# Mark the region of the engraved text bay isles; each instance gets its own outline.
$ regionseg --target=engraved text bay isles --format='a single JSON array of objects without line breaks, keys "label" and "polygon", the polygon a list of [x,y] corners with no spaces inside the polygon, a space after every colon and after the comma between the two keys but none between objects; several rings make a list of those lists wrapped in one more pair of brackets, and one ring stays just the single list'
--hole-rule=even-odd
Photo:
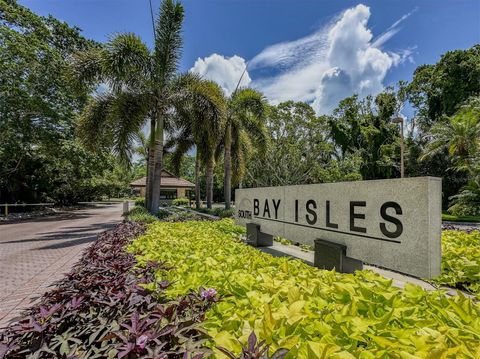
[{"label": "engraved text bay isles", "polygon": [[351,182],[245,189],[236,190],[236,216],[238,224],[255,223],[260,224],[262,232],[287,238],[293,241],[313,245],[313,241],[318,238],[346,245],[348,257],[421,277],[432,278],[440,273],[441,253],[441,179],[428,177]]}]

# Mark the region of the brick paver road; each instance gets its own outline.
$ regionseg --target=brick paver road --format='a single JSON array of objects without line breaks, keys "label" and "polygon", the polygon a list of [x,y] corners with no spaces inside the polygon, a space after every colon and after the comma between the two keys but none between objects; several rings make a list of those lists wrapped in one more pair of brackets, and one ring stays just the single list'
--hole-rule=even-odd
[{"label": "brick paver road", "polygon": [[98,233],[111,227],[122,220],[122,204],[114,204],[112,205],[98,205],[92,208],[75,211],[64,215],[40,218],[12,224],[0,224],[0,328],[4,327],[7,323],[35,301],[40,295],[44,293],[53,282],[61,278],[81,256],[81,251],[97,238]]}]

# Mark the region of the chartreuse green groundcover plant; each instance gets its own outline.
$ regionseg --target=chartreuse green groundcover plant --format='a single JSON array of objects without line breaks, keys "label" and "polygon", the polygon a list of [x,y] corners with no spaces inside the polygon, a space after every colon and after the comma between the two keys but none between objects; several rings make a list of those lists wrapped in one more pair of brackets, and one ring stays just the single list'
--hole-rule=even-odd
[{"label": "chartreuse green groundcover plant", "polygon": [[469,233],[457,230],[448,230],[442,232],[442,274],[433,281],[438,284],[451,286],[466,290],[475,294],[480,300],[480,231],[473,231]]},{"label": "chartreuse green groundcover plant", "polygon": [[[222,347],[238,354],[252,331],[269,345],[271,353],[280,348],[289,348],[288,358],[480,358],[480,305],[460,293],[450,298],[442,291],[425,291],[418,286],[407,284],[403,290],[392,286],[392,282],[370,271],[359,271],[354,275],[316,269],[298,260],[273,257],[241,243],[239,238],[244,229],[234,225],[231,219],[210,222],[156,223],[149,225],[147,232],[128,246],[140,264],[150,261],[163,261],[174,267],[168,271],[159,269],[155,275],[157,282],[167,280],[173,284],[166,290],[166,296],[177,297],[206,287],[216,289],[222,299],[207,311],[204,326],[211,338],[209,345],[214,349],[215,357],[225,357],[216,347]],[[149,283],[152,290],[157,284]]]}]

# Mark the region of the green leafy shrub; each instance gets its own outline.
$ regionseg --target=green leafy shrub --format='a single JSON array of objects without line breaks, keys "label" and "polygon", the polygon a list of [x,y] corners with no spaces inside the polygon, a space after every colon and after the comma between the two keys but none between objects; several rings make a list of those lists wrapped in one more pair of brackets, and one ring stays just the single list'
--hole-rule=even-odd
[{"label": "green leafy shrub", "polygon": [[199,212],[216,216],[222,218],[232,218],[234,215],[234,209],[214,208],[211,209],[207,208],[197,208],[199,209],[194,209],[198,212]]},{"label": "green leafy shrub", "polygon": [[222,218],[230,218],[234,216],[234,209],[225,209],[217,208],[216,211],[216,215]]},{"label": "green leafy shrub", "polygon": [[466,290],[476,294],[480,300],[480,231],[473,231],[469,233],[457,230],[442,231],[442,274],[434,281],[439,284],[451,286]]},{"label": "green leafy shrub", "polygon": [[210,209],[205,207],[201,207],[199,208],[195,208],[194,210],[201,213],[209,214],[213,215],[213,209]]},{"label": "green leafy shrub", "polygon": [[147,209],[145,207],[141,206],[136,206],[130,210],[127,214],[126,216],[127,220],[134,222],[152,223],[153,222],[158,221],[159,218],[149,213]]},{"label": "green leafy shrub", "polygon": [[186,206],[190,203],[189,202],[188,198],[177,198],[172,201],[172,204],[176,206]]},{"label": "green leafy shrub", "polygon": [[456,216],[480,216],[480,205],[468,204],[458,203],[454,204],[448,208],[448,212],[453,215]]},{"label": "green leafy shrub", "polygon": [[134,202],[135,206],[138,206],[145,207],[145,198],[143,197],[137,197]]},{"label": "green leafy shrub", "polygon": [[205,219],[194,213],[172,208],[166,209],[160,209],[156,216],[149,213],[145,207],[139,206],[135,206],[126,214],[126,219],[133,222],[152,223],[157,221],[172,222],[198,221],[205,220]]},{"label": "green leafy shrub", "polygon": [[451,205],[448,210],[452,215],[461,216],[480,216],[480,174],[478,177],[470,181],[458,194],[449,198],[452,200]]},{"label": "green leafy shrub", "polygon": [[[283,348],[278,350],[270,356],[268,354],[269,349],[269,345],[263,341],[259,343],[256,336],[253,331],[248,338],[248,346],[244,347],[241,352],[240,357],[242,359],[279,359],[284,358],[288,351],[288,350]],[[233,353],[227,349],[220,347],[217,348],[223,353],[230,359],[238,359],[237,354]]]},{"label": "green leafy shrub", "polygon": [[167,210],[163,209],[160,209],[157,215],[157,217],[161,220],[163,220],[167,218],[171,215],[171,212]]},{"label": "green leafy shrub", "polygon": [[193,221],[197,221],[206,220],[194,213],[180,210],[173,210],[171,211],[170,211],[168,216],[167,216],[161,219],[164,221],[169,222],[178,222]]},{"label": "green leafy shrub", "polygon": [[[147,233],[133,242],[129,248],[140,262],[163,261],[175,268],[169,271],[157,270],[157,277],[173,283],[165,293],[173,298],[206,286],[216,288],[222,300],[207,312],[207,319],[204,326],[212,339],[209,346],[222,348],[238,354],[246,344],[252,331],[269,346],[270,354],[281,348],[290,349],[286,358],[430,358],[433,352],[440,357],[479,358],[480,306],[463,295],[449,297],[440,291],[427,291],[409,283],[402,289],[392,286],[392,281],[370,271],[359,271],[354,275],[316,269],[298,260],[273,257],[241,243],[240,237],[245,230],[229,220],[209,222],[159,223],[149,226]],[[223,357],[218,349],[214,349],[217,356]]]}]

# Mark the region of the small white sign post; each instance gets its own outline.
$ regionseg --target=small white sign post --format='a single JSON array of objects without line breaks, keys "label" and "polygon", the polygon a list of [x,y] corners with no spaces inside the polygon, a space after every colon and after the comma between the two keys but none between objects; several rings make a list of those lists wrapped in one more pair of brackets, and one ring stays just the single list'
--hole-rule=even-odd
[{"label": "small white sign post", "polygon": [[[327,268],[335,263],[346,271],[359,268],[358,264],[362,262],[380,266],[418,277],[431,278],[440,275],[441,265],[441,179],[432,177],[409,178],[320,184],[242,189],[237,189],[235,194],[236,210],[236,223],[243,225],[249,224],[249,234],[262,241],[264,245],[268,245],[272,236],[281,236],[297,242],[316,246],[315,263]],[[345,255],[336,256],[339,252],[335,250],[343,251]],[[259,233],[251,232],[255,227]]]}]

